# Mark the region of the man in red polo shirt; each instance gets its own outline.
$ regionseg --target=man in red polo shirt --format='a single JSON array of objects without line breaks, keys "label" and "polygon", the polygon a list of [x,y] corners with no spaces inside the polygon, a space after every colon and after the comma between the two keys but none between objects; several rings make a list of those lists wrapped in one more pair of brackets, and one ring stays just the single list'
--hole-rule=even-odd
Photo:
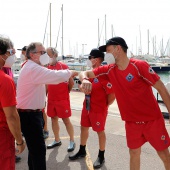
[{"label": "man in red polo shirt", "polygon": [[[61,117],[66,127],[66,129],[70,137],[70,142],[68,147],[67,150],[69,152],[73,151],[75,147],[74,136],[74,130],[69,118],[71,115],[70,100],[69,93],[71,90],[74,84],[73,78],[71,77],[68,82],[64,82],[56,85],[48,85],[47,88],[48,95],[47,108],[47,114],[50,118],[51,116],[52,123],[52,127],[55,138],[55,139],[51,144],[47,145],[47,149],[49,149],[53,148],[62,144],[60,140],[59,133],[59,126],[58,119]],[[55,48],[51,47],[49,47],[48,49],[47,47],[47,52],[50,58],[50,62],[48,68],[52,70],[63,70],[68,69],[68,66],[65,64],[61,62],[57,61],[58,53]]]},{"label": "man in red polo shirt", "polygon": [[[85,150],[88,137],[89,129],[89,127],[93,127],[92,128],[96,133],[97,131],[99,142],[99,151],[97,159],[92,167],[96,168],[100,168],[103,164],[105,161],[104,155],[105,149],[106,140],[105,129],[105,124],[108,111],[108,106],[113,103],[115,97],[113,92],[112,85],[108,80],[107,78],[101,81],[97,78],[93,78],[88,80],[92,83],[92,90],[90,94],[86,93],[82,111],[81,120],[81,130],[80,147],[79,151],[75,154],[69,157],[70,160],[75,160],[79,158],[87,156],[86,155],[86,150]],[[87,62],[88,66],[92,67],[94,69],[99,67],[100,66],[104,59],[104,53],[95,48],[96,49],[92,49],[89,56],[89,60]]]},{"label": "man in red polo shirt", "polygon": [[13,62],[13,55],[15,54],[15,50],[12,47],[12,42],[7,38],[0,36],[0,140],[0,168],[6,170],[15,170],[15,139],[16,141],[17,149],[16,147],[17,154],[21,153],[24,149],[25,148],[25,144],[22,138],[20,125],[20,121],[18,113],[16,107],[16,91],[14,82],[10,76],[4,73],[2,69],[3,66]]},{"label": "man in red polo shirt", "polygon": [[22,47],[24,48],[18,49],[17,50],[21,51],[20,57],[22,62],[23,62],[21,66],[21,68],[24,66],[27,61],[26,54],[26,52],[27,46]]},{"label": "man in red polo shirt", "polygon": [[96,69],[92,71],[88,71],[80,74],[80,78],[84,91],[87,92],[91,89],[91,84],[88,78],[92,78],[96,77],[100,80],[107,78],[112,82],[115,94],[120,112],[122,118],[125,122],[127,144],[129,148],[130,158],[130,170],[136,169],[134,170],[140,169],[140,161],[141,147],[145,142],[149,142],[155,149],[163,162],[166,170],[170,170],[170,154],[168,148],[170,144],[169,136],[166,129],[164,120],[161,112],[152,90],[152,86],[158,91],[162,98],[170,114],[170,96],[167,91],[164,85],[159,77],[145,61],[134,59],[129,59],[127,56],[127,51],[128,47],[124,39],[120,37],[113,37],[106,42],[106,45],[99,47],[102,52],[106,51],[105,61],[110,64]]}]

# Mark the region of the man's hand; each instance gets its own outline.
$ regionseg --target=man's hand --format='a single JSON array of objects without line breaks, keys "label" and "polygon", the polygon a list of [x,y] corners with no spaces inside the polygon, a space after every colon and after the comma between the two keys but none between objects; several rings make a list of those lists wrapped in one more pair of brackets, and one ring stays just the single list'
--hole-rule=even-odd
[{"label": "man's hand", "polygon": [[74,78],[76,76],[78,76],[78,72],[76,71],[70,70],[71,72],[71,77]]},{"label": "man's hand", "polygon": [[86,94],[90,94],[92,89],[92,84],[89,80],[83,79],[81,86],[82,91]]},{"label": "man's hand", "polygon": [[25,141],[23,141],[23,144],[19,145],[17,145],[16,150],[16,155],[17,155],[23,152],[25,148],[26,144],[25,146]]}]

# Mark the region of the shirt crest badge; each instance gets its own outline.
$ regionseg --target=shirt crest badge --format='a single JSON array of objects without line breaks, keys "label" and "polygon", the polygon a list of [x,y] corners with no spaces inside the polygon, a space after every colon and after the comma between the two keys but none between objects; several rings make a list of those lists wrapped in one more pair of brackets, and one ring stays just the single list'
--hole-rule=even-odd
[{"label": "shirt crest badge", "polygon": [[112,84],[111,83],[107,83],[107,88],[110,88],[108,89],[112,88]]},{"label": "shirt crest badge", "polygon": [[154,70],[150,67],[149,68],[149,72],[150,74],[154,74]]},{"label": "shirt crest badge", "polygon": [[129,82],[131,82],[134,77],[130,72],[126,77],[126,80]]},{"label": "shirt crest badge", "polygon": [[93,82],[96,83],[98,83],[99,82],[97,78],[94,78]]}]

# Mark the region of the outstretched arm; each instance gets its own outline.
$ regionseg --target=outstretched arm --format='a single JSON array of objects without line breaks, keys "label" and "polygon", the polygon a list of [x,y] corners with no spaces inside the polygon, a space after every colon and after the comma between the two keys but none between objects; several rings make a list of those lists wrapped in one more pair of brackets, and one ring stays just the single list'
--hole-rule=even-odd
[{"label": "outstretched arm", "polygon": [[80,72],[79,76],[79,80],[82,82],[81,87],[82,91],[86,94],[90,94],[92,89],[92,85],[90,81],[87,79],[91,78],[95,78],[95,73],[94,75],[93,71],[87,71],[83,72]]},{"label": "outstretched arm", "polygon": [[153,87],[157,90],[163,100],[163,101],[165,104],[170,115],[170,96],[165,86],[161,80],[158,80]]}]

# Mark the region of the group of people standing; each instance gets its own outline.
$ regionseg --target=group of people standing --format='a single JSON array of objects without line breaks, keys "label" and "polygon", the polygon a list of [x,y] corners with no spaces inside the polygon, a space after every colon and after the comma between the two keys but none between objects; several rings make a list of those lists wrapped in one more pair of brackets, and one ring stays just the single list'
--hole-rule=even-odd
[{"label": "group of people standing", "polygon": [[[159,92],[169,112],[170,112],[170,96],[159,77],[146,62],[134,59],[127,58],[127,51],[128,47],[124,39],[120,37],[113,37],[106,42],[106,45],[91,50],[87,63],[93,70],[79,73],[80,83],[79,89],[85,93],[85,99],[83,105],[80,124],[81,124],[80,135],[80,146],[77,153],[69,156],[69,160],[75,160],[86,156],[86,145],[90,126],[98,134],[99,150],[97,158],[93,165],[95,169],[102,167],[105,161],[105,155],[104,157],[106,143],[105,124],[109,105],[113,103],[116,97],[122,119],[125,123],[126,135],[130,156],[130,170],[140,170],[140,160],[141,146],[147,141],[154,147],[164,164],[165,170],[170,170],[170,156],[168,148],[170,144],[170,141],[161,112],[152,91],[152,86]],[[28,45],[22,57],[26,60],[22,66],[17,83],[17,90],[11,77],[1,69],[5,66],[10,65],[14,62],[15,54],[15,50],[13,44],[9,38],[0,36],[0,131],[0,137],[4,136],[0,142],[0,166],[5,170],[15,170],[15,149],[17,154],[21,153],[25,147],[25,140],[28,148],[28,164],[29,170],[46,170],[46,148],[49,149],[62,145],[59,134],[59,126],[58,119],[62,118],[70,138],[67,150],[69,153],[75,149],[74,133],[74,129],[69,118],[71,113],[69,94],[74,84],[73,78],[79,74],[77,72],[69,70],[67,65],[61,62],[57,61],[58,53],[55,48],[50,47],[46,49],[40,42],[34,42]],[[51,119],[52,127],[55,139],[52,143],[46,146],[44,139],[44,124],[43,111],[46,106],[47,114]],[[100,66],[104,60],[107,61],[108,65]],[[15,144],[14,140],[16,140],[16,149]],[[25,139],[22,138],[22,133]]]}]

